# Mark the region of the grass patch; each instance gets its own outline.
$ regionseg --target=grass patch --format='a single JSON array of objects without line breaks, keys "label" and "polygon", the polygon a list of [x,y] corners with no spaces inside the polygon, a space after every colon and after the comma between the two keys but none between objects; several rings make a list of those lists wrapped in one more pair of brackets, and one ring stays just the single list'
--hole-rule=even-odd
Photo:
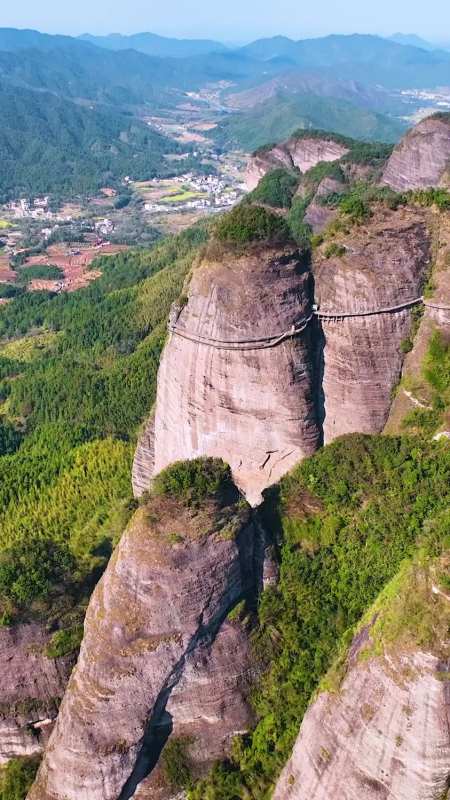
[{"label": "grass patch", "polygon": [[21,337],[8,342],[0,346],[0,355],[9,359],[15,360],[24,364],[31,363],[34,359],[47,352],[56,344],[59,334],[54,331],[41,331],[34,335]]},{"label": "grass patch", "polygon": [[46,649],[46,654],[48,658],[55,659],[77,652],[82,642],[84,629],[82,625],[79,625],[72,628],[60,630],[54,633]]},{"label": "grass patch", "polygon": [[12,758],[0,772],[0,800],[25,800],[26,797],[34,781],[40,761],[39,757],[25,757],[21,758]]},{"label": "grass patch", "polygon": [[161,200],[162,203],[169,204],[180,203],[195,199],[202,199],[208,196],[205,192],[198,192],[190,190],[186,190],[184,191],[178,192],[175,194],[171,194],[164,196]]}]

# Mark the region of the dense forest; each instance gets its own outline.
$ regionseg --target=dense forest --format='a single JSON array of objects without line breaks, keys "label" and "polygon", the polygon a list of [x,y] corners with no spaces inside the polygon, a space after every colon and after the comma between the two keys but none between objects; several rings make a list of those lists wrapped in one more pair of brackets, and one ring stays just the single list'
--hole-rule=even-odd
[{"label": "dense forest", "polygon": [[2,123],[0,131],[0,202],[13,197],[50,193],[74,195],[91,193],[106,185],[117,184],[126,176],[142,180],[173,173],[173,166],[163,158],[165,154],[179,152],[177,143],[150,129],[147,125],[127,115],[105,109],[80,106],[46,92],[35,92],[23,89],[7,87],[0,84],[0,101],[2,112]]},{"label": "dense forest", "polygon": [[171,303],[178,297],[196,251],[206,237],[201,226],[146,251],[101,258],[102,277],[88,287],[73,294],[53,295],[43,292],[21,295],[0,312],[1,351],[0,356],[1,395],[0,459],[0,617],[3,623],[25,616],[50,618],[68,628],[78,625],[93,582],[98,578],[133,506],[131,499],[130,469],[137,429],[154,401],[159,356],[165,339],[165,323]]}]

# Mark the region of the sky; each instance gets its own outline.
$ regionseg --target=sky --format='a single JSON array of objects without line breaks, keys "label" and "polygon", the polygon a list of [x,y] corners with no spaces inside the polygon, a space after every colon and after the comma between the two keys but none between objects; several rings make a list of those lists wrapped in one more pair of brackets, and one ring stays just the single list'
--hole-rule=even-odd
[{"label": "sky", "polygon": [[0,0],[0,27],[35,28],[44,32],[75,35],[83,33],[104,34],[112,32],[128,33],[150,31],[164,35],[184,37],[205,37],[240,43],[264,36],[283,34],[295,39],[326,35],[332,33],[369,33],[388,35],[395,32],[416,33],[435,42],[450,38],[450,0],[376,0],[262,0],[164,0],[78,0],[74,3],[57,0],[17,0],[13,3]]}]

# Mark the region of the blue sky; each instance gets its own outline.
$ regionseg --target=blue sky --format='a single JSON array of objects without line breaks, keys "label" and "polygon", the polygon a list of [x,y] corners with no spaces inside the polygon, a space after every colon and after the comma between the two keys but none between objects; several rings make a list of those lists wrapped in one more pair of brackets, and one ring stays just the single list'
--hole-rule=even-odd
[{"label": "blue sky", "polygon": [[295,38],[340,33],[365,32],[384,35],[399,31],[416,33],[437,41],[450,39],[450,0],[375,0],[278,0],[180,0],[78,0],[71,2],[56,0],[16,0],[12,3],[0,1],[0,27],[29,27],[52,33],[80,34],[87,31],[100,34],[116,31],[126,33],[148,30],[165,35],[211,37],[240,42],[280,33]]}]

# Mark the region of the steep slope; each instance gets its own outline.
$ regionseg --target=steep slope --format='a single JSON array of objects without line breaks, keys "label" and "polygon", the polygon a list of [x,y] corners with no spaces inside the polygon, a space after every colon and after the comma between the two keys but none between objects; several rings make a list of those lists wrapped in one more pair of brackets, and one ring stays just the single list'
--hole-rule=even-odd
[{"label": "steep slope", "polygon": [[[148,488],[151,477],[173,461],[204,455],[223,457],[231,466],[235,481],[252,504],[259,502],[262,489],[274,482],[301,458],[315,450],[319,442],[313,387],[313,355],[312,332],[307,323],[311,316],[312,287],[310,273],[294,244],[282,246],[251,246],[241,253],[225,248],[218,254],[206,255],[194,269],[185,304],[173,312],[171,333],[159,368],[153,447],[149,447],[149,436],[144,433],[136,451],[133,481],[135,494],[139,495]],[[290,336],[294,324],[300,333]]]},{"label": "steep slope", "polygon": [[74,663],[74,656],[70,655],[55,659],[46,654],[51,641],[51,636],[43,626],[35,623],[17,626],[13,628],[0,627],[0,673],[2,677],[0,696],[0,764],[12,757],[33,755],[41,752],[51,730]]},{"label": "steep slope", "polygon": [[422,431],[429,435],[439,435],[450,431],[450,395],[448,390],[449,376],[444,352],[448,350],[450,339],[450,215],[446,212],[433,215],[433,269],[427,284],[423,312],[414,338],[407,341],[407,353],[402,372],[402,378],[395,395],[385,429],[385,433],[398,433],[406,430],[418,432]]},{"label": "steep slope", "polygon": [[[407,303],[420,298],[431,258],[431,241],[423,211],[400,207],[397,211],[379,209],[363,226],[353,227],[348,234],[339,235],[330,250],[327,242],[316,251],[313,264],[316,300],[319,304],[324,340],[322,375],[324,442],[329,442],[338,436],[355,431],[379,433],[386,423],[392,399],[392,391],[399,379],[403,360],[401,344],[410,334],[413,310]],[[381,312],[384,308],[388,311],[371,315],[371,311]]]},{"label": "steep slope", "polygon": [[2,163],[0,178],[0,199],[25,195],[54,192],[74,194],[96,191],[107,182],[120,182],[125,175],[140,179],[168,173],[168,166],[163,155],[180,150],[175,142],[153,131],[139,120],[105,109],[83,107],[45,92],[37,92],[0,84],[0,102],[2,110],[2,125],[0,133],[0,156]]},{"label": "steep slope", "polygon": [[431,116],[421,122],[407,134],[397,146],[387,164],[382,177],[382,182],[397,191],[420,189],[439,186],[450,186],[450,114],[441,113]]},{"label": "steep slope", "polygon": [[[196,759],[210,761],[225,752],[233,732],[243,730],[251,719],[241,696],[240,679],[244,684],[249,670],[246,642],[234,628],[224,630],[214,650],[216,637],[229,611],[245,596],[256,597],[258,567],[262,555],[246,503],[239,502],[239,495],[230,480],[229,471],[219,462],[194,463],[175,466],[160,478],[158,494],[136,512],[90,602],[85,624],[85,634],[78,663],[72,676],[30,800],[107,800],[131,798],[158,758],[162,746],[177,722],[204,736],[197,744]],[[203,720],[197,718],[196,685],[210,683],[209,711],[202,703]],[[235,677],[230,684],[214,674],[220,663],[223,670],[230,667]],[[218,678],[223,698],[229,696],[225,706],[216,698]],[[235,650],[234,658],[223,652],[224,640]]]},{"label": "steep slope", "polygon": [[305,716],[293,752],[277,784],[273,800],[327,800],[338,793],[342,800],[381,800],[433,800],[446,797],[450,778],[450,737],[449,733],[450,699],[446,684],[450,666],[450,641],[448,635],[450,619],[450,595],[440,588],[440,580],[449,566],[448,558],[434,567],[420,565],[406,568],[386,591],[369,615],[369,623],[363,626],[353,641],[345,666],[347,674],[336,692],[321,692]]},{"label": "steep slope", "polygon": [[[433,442],[428,438],[351,435],[340,438],[300,464],[267,494],[257,517],[267,528],[275,532],[280,546],[280,574],[278,584],[262,594],[258,612],[259,623],[253,638],[256,652],[262,655],[264,666],[252,695],[258,720],[253,732],[236,743],[231,760],[216,769],[191,792],[190,800],[219,800],[249,796],[257,800],[271,797],[279,774],[290,757],[304,717],[319,687],[335,693],[340,683],[344,658],[356,631],[372,622],[379,606],[368,613],[376,599],[403,566],[420,551],[421,560],[445,556],[441,586],[448,595],[448,551],[450,469],[448,441]],[[440,644],[448,644],[448,613],[444,616],[426,580],[428,602],[422,603],[420,585],[394,584],[388,591],[393,626],[387,636],[376,636],[374,656],[383,655],[384,642],[395,666],[396,656],[429,650],[436,657]],[[348,746],[350,767],[358,745],[359,717],[365,698],[354,693],[349,707],[348,722],[355,722],[355,733],[330,715],[332,725],[315,730],[311,749],[321,744],[326,731]],[[407,774],[427,769],[440,753],[427,751],[407,762]],[[429,682],[438,700],[446,690],[446,666]],[[377,748],[387,730],[371,729],[366,761],[372,763],[371,747]],[[442,720],[436,717],[430,736],[436,742],[442,729]],[[418,738],[422,740],[420,699],[417,704]],[[338,791],[330,792],[326,800],[346,792],[345,780]],[[386,756],[390,750],[392,739],[385,737]],[[422,796],[410,794],[408,800],[423,800]],[[392,703],[392,718],[400,710]],[[300,766],[306,763],[307,753],[303,752]],[[357,637],[355,643],[363,644],[364,637]],[[439,688],[435,678],[444,679]],[[402,694],[397,688],[394,701]],[[412,637],[417,625],[418,639]],[[333,673],[327,674],[337,659]],[[405,642],[399,635],[406,630]],[[332,694],[331,703],[340,698]],[[378,683],[369,689],[375,693]],[[362,800],[364,793],[355,796]]]},{"label": "steep slope", "polygon": [[320,162],[332,162],[340,159],[349,152],[352,143],[335,134],[328,134],[322,131],[297,131],[290,139],[279,145],[269,145],[256,151],[250,160],[246,174],[246,185],[249,190],[254,189],[262,177],[270,170],[281,167],[296,168],[305,173]]}]

